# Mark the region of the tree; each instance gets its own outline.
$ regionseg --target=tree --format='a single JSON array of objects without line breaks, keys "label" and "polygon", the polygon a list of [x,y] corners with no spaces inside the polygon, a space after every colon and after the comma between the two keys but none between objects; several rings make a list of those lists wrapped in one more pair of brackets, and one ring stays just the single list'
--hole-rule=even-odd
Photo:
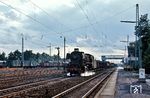
[{"label": "tree", "polygon": [[[47,54],[43,52],[42,54],[38,53],[36,54],[31,51],[33,50],[26,50],[24,53],[24,60],[27,60],[32,62],[33,61],[40,63],[42,62],[49,61],[52,59],[50,58],[54,58],[54,60],[57,60],[58,56],[56,55],[55,55],[51,57]],[[22,53],[18,50],[13,51],[15,52],[10,52],[8,55],[7,60],[7,64],[8,66],[12,66],[13,65],[13,61],[16,60],[20,60],[21,62],[22,57]],[[2,53],[1,55],[0,53],[0,60],[2,60],[6,59],[5,54],[6,53]],[[61,59],[60,56],[59,58]]]},{"label": "tree", "polygon": [[20,51],[19,50],[15,50],[17,51],[11,52],[8,54],[8,60],[21,60],[21,56],[22,56]]},{"label": "tree", "polygon": [[16,59],[17,60],[21,60],[22,55],[20,51],[19,50],[15,50],[17,51],[14,51],[14,55]]},{"label": "tree", "polygon": [[149,48],[145,51],[143,59],[143,63],[146,70],[146,73],[150,73],[149,70],[150,72],[150,42],[148,47]]},{"label": "tree", "polygon": [[24,53],[24,60],[29,60],[34,58],[34,53],[33,55],[32,50],[26,50]]},{"label": "tree", "polygon": [[50,56],[47,54],[43,52],[41,55],[42,59],[42,61],[49,61],[50,60]]},{"label": "tree", "polygon": [[[58,55],[53,55],[54,62],[55,61],[59,60],[58,59]],[[60,56],[59,59],[61,59]]]},{"label": "tree", "polygon": [[13,53],[14,52],[10,52],[8,55],[8,60],[15,60],[16,59]]},{"label": "tree", "polygon": [[40,56],[40,53],[36,53],[38,54],[35,54],[35,58],[38,60]]},{"label": "tree", "polygon": [[0,52],[0,60],[2,60],[2,61],[6,60],[6,55],[3,51],[1,54]]},{"label": "tree", "polygon": [[148,18],[147,20],[147,15],[143,20],[142,24],[143,23],[142,27],[143,25],[142,31],[141,29],[142,37],[141,35],[142,39],[142,54],[143,64],[145,68],[146,72],[146,73],[150,73],[149,70],[150,72],[150,26]]}]

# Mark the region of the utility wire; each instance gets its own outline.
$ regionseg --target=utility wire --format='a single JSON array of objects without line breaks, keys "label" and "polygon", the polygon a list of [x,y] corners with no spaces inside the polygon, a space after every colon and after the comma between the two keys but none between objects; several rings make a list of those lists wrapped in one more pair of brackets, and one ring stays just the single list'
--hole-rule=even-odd
[{"label": "utility wire", "polygon": [[[113,19],[111,18],[119,15],[120,15],[125,12],[129,10],[135,6],[134,4],[134,6],[130,6],[130,7],[121,11],[120,11],[109,17],[101,20],[97,20],[97,21],[90,24],[95,25],[100,23],[104,21],[109,21],[107,20]],[[83,26],[77,27],[70,30],[66,30],[62,32],[67,32],[74,31],[85,28],[87,28],[92,25],[85,25]]]},{"label": "utility wire", "polygon": [[[27,15],[24,13],[13,7],[12,6],[5,3],[1,1],[0,2],[9,7],[24,15],[34,21],[40,24],[44,27],[50,30],[52,29],[49,29],[49,27],[38,21],[32,17],[28,15]],[[89,25],[84,25],[86,26],[83,26],[72,29],[64,31],[62,32],[67,32],[74,31],[84,28],[88,28],[89,26]],[[87,14],[86,14],[84,10],[81,6],[77,0],[76,0],[80,8],[86,17],[86,19],[90,22],[89,20],[89,18]],[[117,13],[111,16],[112,17],[119,15],[130,9],[132,7],[130,7]],[[110,20],[110,17],[99,21],[98,21],[91,23],[90,24],[90,26],[93,25],[94,25],[106,20],[106,22],[109,18]],[[49,15],[47,12],[39,7],[34,3],[34,4],[44,12],[48,14],[46,15]],[[55,33],[57,32],[55,31],[54,31]],[[31,1],[32,0],[30,0],[30,1]],[[32,3],[33,3],[33,2],[32,1]]]},{"label": "utility wire", "polygon": [[[29,0],[34,6],[38,8],[42,11],[48,16],[52,17],[48,12],[39,6],[35,3],[33,1]],[[66,27],[63,23],[59,22],[54,16],[53,19],[54,19],[60,24]],[[67,28],[68,28],[68,27],[67,26]]]},{"label": "utility wire", "polygon": [[97,34],[98,34],[98,33],[94,27],[93,26],[93,25],[90,20],[88,15],[87,15],[85,11],[78,1],[79,0],[76,0],[77,3],[79,7],[83,13],[87,20],[89,24]]},{"label": "utility wire", "polygon": [[[29,15],[26,14],[14,7],[2,1],[0,1],[0,2],[8,7],[13,9],[27,17],[32,20],[38,23],[44,27],[54,32],[56,32],[56,31],[49,29],[49,27],[37,20]],[[32,43],[36,44],[38,46],[42,44],[39,43],[37,43],[32,41]],[[39,8],[46,13],[47,13],[48,16],[48,13],[40,8],[41,7],[35,6]],[[41,43],[43,44],[45,43]],[[61,33],[61,35],[62,35],[62,34]]]},{"label": "utility wire", "polygon": [[[19,10],[13,7],[12,6],[5,3],[1,1],[0,2],[13,9],[26,16],[27,17],[40,24],[46,28],[49,29],[49,27],[38,21],[32,17],[28,15],[27,15]],[[82,7],[77,0],[76,0],[77,2],[77,3],[85,16],[88,21],[91,27],[92,26],[93,26],[94,23],[91,23],[89,17],[88,16]],[[120,13],[124,13],[122,12],[124,11],[120,12],[114,15],[114,16],[119,14]],[[98,23],[97,21],[96,23]],[[88,25],[87,27],[89,27]],[[78,29],[77,27],[76,29]],[[71,31],[73,31],[72,29]],[[95,29],[94,31],[96,31]],[[32,0],[30,0],[30,1],[31,1]],[[42,10],[42,9],[41,8],[41,10]],[[46,12],[45,11],[45,13],[46,13]],[[105,20],[106,20],[106,19],[105,18]],[[93,29],[94,29],[94,28],[93,27]]]},{"label": "utility wire", "polygon": [[81,10],[87,21],[92,28],[94,32],[96,32],[98,34],[97,30],[95,29],[90,20],[88,15],[84,9],[80,4],[78,1],[79,0],[76,0],[77,4]]},{"label": "utility wire", "polygon": [[[0,2],[8,7],[9,7],[13,9],[27,17],[32,20],[38,23],[44,27],[48,29],[50,30],[52,29],[49,29],[50,28],[39,21],[32,17],[26,14],[12,6],[4,2],[0,1]],[[57,32],[55,31],[54,31],[55,33]],[[61,33],[61,35],[62,35],[62,34]],[[48,38],[47,37],[47,39],[48,39]]]},{"label": "utility wire", "polygon": [[13,9],[27,17],[32,20],[38,23],[44,27],[50,30],[51,31],[55,32],[55,33],[57,32],[51,29],[49,29],[49,27],[37,20],[29,15],[26,14],[12,6],[4,2],[0,1],[0,2],[8,7],[12,8]]}]

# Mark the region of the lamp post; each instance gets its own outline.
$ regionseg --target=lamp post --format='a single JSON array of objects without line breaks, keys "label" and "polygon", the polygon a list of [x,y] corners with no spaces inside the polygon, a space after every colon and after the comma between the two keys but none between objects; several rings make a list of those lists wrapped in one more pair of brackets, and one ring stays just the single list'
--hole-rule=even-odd
[{"label": "lamp post", "polygon": [[22,38],[22,56],[21,65],[23,68],[24,64],[24,36],[25,35],[21,34]]},{"label": "lamp post", "polygon": [[66,60],[66,59],[65,55],[66,57],[66,37],[64,36],[60,36],[60,38],[64,38],[63,42],[64,40],[64,64]]}]

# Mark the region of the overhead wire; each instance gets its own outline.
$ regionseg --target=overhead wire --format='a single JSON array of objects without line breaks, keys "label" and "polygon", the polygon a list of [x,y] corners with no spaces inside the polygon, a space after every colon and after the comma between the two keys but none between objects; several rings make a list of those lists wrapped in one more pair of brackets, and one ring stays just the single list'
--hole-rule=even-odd
[{"label": "overhead wire", "polygon": [[[43,12],[48,16],[52,17],[48,12],[39,6],[35,3],[33,1],[29,0],[32,4]],[[54,21],[56,21],[60,24],[64,26],[66,26],[64,24],[60,22],[55,18],[54,17],[52,18],[56,20]],[[48,39],[50,39],[46,37],[48,36],[44,36],[42,35],[44,38]],[[62,34],[64,33],[60,34],[60,36],[65,36]]]},{"label": "overhead wire", "polygon": [[[48,29],[50,30],[52,29],[49,29],[50,28],[39,21],[29,15],[26,14],[14,7],[4,2],[0,1],[0,2],[8,7],[12,8],[13,9],[27,17],[32,20],[38,23],[44,27]],[[36,42],[31,41],[34,43],[37,45]],[[56,32],[55,30],[54,32]],[[40,41],[41,43],[41,40]]]},{"label": "overhead wire", "polygon": [[[85,10],[82,8],[82,6],[79,4],[79,2],[76,0],[76,1],[81,10],[81,9],[84,15],[84,14],[89,24],[90,24],[90,26],[92,26],[93,29],[97,34],[99,34],[96,29],[94,27],[89,18],[89,16],[86,14]],[[89,27],[89,26],[86,26]],[[97,22],[97,20],[96,21]],[[95,16],[94,17],[95,17]],[[95,18],[96,19],[96,18]],[[103,37],[103,36],[102,37]],[[100,38],[101,39],[101,38]],[[92,47],[93,47],[93,46]]]},{"label": "overhead wire", "polygon": [[[51,16],[48,12],[35,3],[31,0],[27,0],[29,1],[36,7],[46,14],[48,16],[54,18],[52,19],[56,19],[54,20],[63,26],[68,28],[66,25],[58,21],[55,17]],[[61,33],[60,36],[65,36],[63,33],[65,32],[59,32]],[[47,39],[50,39],[46,37],[48,36],[43,36]],[[71,29],[70,28],[70,30],[71,30]]]},{"label": "overhead wire", "polygon": [[[53,33],[59,34],[59,33],[52,29],[51,29],[46,25],[37,20],[29,15],[28,15],[14,7],[2,1],[0,1],[0,2],[10,8],[11,8],[20,13],[32,20],[36,22],[49,30],[52,31],[54,32]],[[51,32],[51,33],[52,33],[52,32]]]},{"label": "overhead wire", "polygon": [[[130,9],[135,7],[135,4],[133,7],[133,5],[123,10],[118,12],[111,16],[112,17],[114,17],[120,15],[125,12],[129,10]],[[106,45],[108,46],[112,45],[110,43],[111,43],[110,40],[106,39],[108,38],[106,37],[105,38],[105,42],[104,40],[105,44],[107,43],[111,45]],[[109,18],[107,19],[107,18],[101,21],[107,20],[105,21],[108,21],[109,19]],[[113,36],[115,35],[111,35],[111,37]],[[107,28],[106,30],[108,30]],[[110,18],[110,19],[111,19],[112,18]],[[106,36],[106,33],[105,35]],[[108,47],[106,47],[106,48],[107,48]]]},{"label": "overhead wire", "polygon": [[[99,24],[104,21],[107,21],[111,19],[111,17],[114,17],[120,15],[125,12],[129,10],[129,9],[134,7],[135,5],[133,7],[133,5],[129,7],[128,8],[123,10],[116,13],[111,16],[101,20],[98,20],[94,22],[92,22],[92,25],[95,25]],[[67,32],[74,31],[85,28],[89,28],[91,25],[85,25],[83,26],[77,27],[70,30],[65,30],[62,32]]]},{"label": "overhead wire", "polygon": [[[94,19],[97,22],[97,19],[93,11],[94,11],[89,8],[89,5],[87,0],[85,2],[86,3],[86,7],[87,9],[86,9],[87,15],[88,13],[92,13],[90,15],[93,16]],[[101,44],[103,43],[103,35],[101,31],[99,34],[97,34],[97,36],[99,40],[98,40],[99,45],[98,46],[101,47],[102,45]],[[101,35],[100,34],[101,33]],[[101,35],[102,35],[102,36]]]},{"label": "overhead wire", "polygon": [[[33,1],[29,0],[35,7],[39,8],[42,11],[48,16],[53,17],[45,10],[39,6],[35,3]],[[68,28],[67,26],[57,20],[54,16],[53,19],[55,19],[58,23],[64,26],[63,26]],[[63,33],[65,33],[65,32],[62,32],[61,36],[66,36]],[[68,29],[72,31],[72,29]],[[69,40],[72,40],[72,39],[69,39]],[[48,39],[47,37],[45,36]],[[68,39],[68,38],[67,38]]]},{"label": "overhead wire", "polygon": [[90,20],[89,17],[82,6],[80,4],[78,1],[79,0],[76,0],[77,3],[82,12],[86,18],[90,26],[93,28],[94,32],[96,32],[98,35],[98,33],[94,27],[93,26],[93,25]]},{"label": "overhead wire", "polygon": [[[1,38],[2,39],[1,41],[3,43],[1,47],[3,48],[4,47],[8,49],[12,50],[12,48],[11,47],[16,47],[17,46],[17,47],[20,46],[21,49],[21,41],[19,42],[14,39],[9,39],[11,42],[13,42],[13,44],[10,44],[8,42],[4,41],[5,40],[4,37]],[[30,39],[25,36],[25,41],[24,42],[25,42],[25,44],[28,43],[27,45],[31,43],[35,43],[31,45],[35,45],[41,48],[46,48],[44,46],[46,46],[47,45],[47,43],[44,44],[44,42],[43,43],[41,43],[41,40],[40,41],[36,42],[38,40],[34,41]],[[20,33],[16,33],[20,35]],[[28,43],[29,40],[31,41]],[[3,35],[4,33],[2,33]],[[20,37],[21,38],[21,37]],[[11,46],[11,47],[10,46]]]},{"label": "overhead wire", "polygon": [[[30,16],[25,14],[25,13],[22,12],[18,10],[12,6],[5,3],[1,1],[0,2],[9,7],[24,15],[27,17],[40,24],[46,28],[49,29],[49,27],[48,27],[37,20]],[[89,27],[89,25],[87,25],[79,27],[69,30],[62,31],[64,32],[68,32],[78,30],[82,28],[86,28]],[[110,17],[112,17],[117,16],[123,13],[128,10],[132,7],[134,6],[132,6],[130,7],[115,14]],[[110,18],[109,16],[108,18],[98,21],[91,23],[90,23],[90,27],[92,25],[98,24],[99,23],[105,20],[111,19]],[[76,1],[78,2],[79,6],[82,10],[84,14],[85,15],[87,20],[90,22],[89,20],[89,18],[87,14],[86,14],[84,10],[81,6],[77,0]],[[31,1],[32,0],[30,0],[30,1]],[[33,2],[32,1],[32,3],[33,3]],[[41,10],[42,10],[42,9],[41,8]],[[43,9],[43,11],[44,11],[44,10]],[[45,13],[46,13],[46,12],[45,11]],[[48,14],[48,13],[47,12],[47,14]],[[51,30],[51,29],[50,28],[50,30]],[[56,34],[56,31],[55,32]]]},{"label": "overhead wire", "polygon": [[[28,15],[17,9],[18,9],[2,1],[0,1],[2,4],[6,5],[8,7],[14,9],[16,11],[24,15],[24,16],[28,17],[30,19],[38,23],[44,27],[46,28],[49,29],[49,27],[48,27],[42,23],[29,15]],[[38,44],[32,41],[35,44],[37,45]],[[55,30],[54,32],[56,32]],[[46,12],[45,12],[46,13]],[[39,44],[39,43],[38,43]],[[38,45],[39,46],[39,45]]]},{"label": "overhead wire", "polygon": [[[59,24],[64,25],[62,26],[69,28],[67,26],[59,21],[54,17],[50,15],[47,11],[42,8],[31,0],[29,0],[32,4],[43,12],[48,16],[53,17],[51,18],[55,19],[55,22],[56,20]],[[71,29],[70,28],[70,30],[71,30]]]},{"label": "overhead wire", "polygon": [[[19,10],[18,10],[12,6],[5,3],[1,1],[0,2],[13,9],[26,16],[27,17],[40,24],[46,28],[49,29],[49,27],[48,27],[44,24],[30,16],[24,13]],[[75,1],[77,1],[80,8],[84,14],[89,23],[91,27],[92,25],[93,27],[94,23],[95,22],[91,23],[89,17],[84,10],[77,0]],[[95,23],[97,24],[99,22],[96,21]],[[89,25],[87,26],[88,28],[89,26]],[[124,12],[119,12],[122,13]],[[75,28],[78,29],[80,28]],[[73,31],[72,29],[71,31]],[[32,0],[30,0],[30,1],[31,1]],[[118,16],[118,13],[117,14]],[[105,20],[106,20],[106,19],[105,18]],[[102,21],[102,20],[101,19],[101,21]],[[66,31],[65,30],[65,32],[66,32]]]},{"label": "overhead wire", "polygon": [[[94,27],[93,26],[88,15],[84,9],[80,4],[78,1],[79,0],[76,0],[76,3],[75,5],[75,3],[73,4],[77,7],[76,8],[78,7],[76,5],[77,3],[78,6],[81,10],[87,21],[89,25],[93,30],[95,32],[98,34],[98,33]],[[87,37],[87,33],[85,33],[85,37]],[[81,34],[80,33],[80,35],[81,35]]]},{"label": "overhead wire", "polygon": [[[0,2],[13,9],[24,15],[29,18],[40,24],[46,28],[48,29],[50,28],[46,26],[32,17],[28,15],[27,15],[24,13],[18,10],[10,5],[7,4],[1,1]],[[76,0],[79,6],[86,17],[86,18],[89,22],[90,24],[90,26],[98,23],[105,20],[109,20],[107,19],[109,18],[105,19],[91,23],[90,22],[88,15],[86,14],[84,10],[81,6],[77,0]],[[68,32],[77,30],[83,28],[89,27],[89,25],[87,25],[77,28],[69,30],[63,31],[64,32]],[[110,17],[113,17],[122,13],[126,11],[130,8],[132,7],[130,7],[126,9],[117,13]],[[36,4],[36,6],[42,10],[46,13],[47,13],[48,16],[49,14],[47,12],[38,6]],[[31,1],[32,0],[30,0],[30,1]],[[32,3],[33,3],[33,2],[32,1]],[[35,4],[35,3],[34,2],[34,4]],[[55,32],[56,32],[56,31],[55,30]]]},{"label": "overhead wire", "polygon": [[[78,5],[86,17],[86,19],[90,22],[90,26],[93,25],[97,24],[98,23],[100,22],[98,21],[91,23],[89,19],[89,16],[88,16],[83,8],[77,0],[76,0]],[[51,16],[48,12],[43,9],[33,2],[34,1],[29,0],[32,4],[41,10],[46,14],[49,16]],[[87,26],[85,26],[73,29],[70,29],[66,31],[62,31],[64,32],[68,32],[73,31],[78,29],[90,27],[89,26],[88,24]],[[117,13],[110,17],[113,17],[117,15],[122,13],[130,8],[130,7],[126,9]],[[65,24],[60,23],[62,22],[57,21],[58,20],[54,18],[56,21],[61,24],[63,25]],[[87,1],[86,2],[87,4]],[[106,18],[106,20],[107,20],[107,19]],[[102,20],[101,19],[101,21],[102,21]]]}]

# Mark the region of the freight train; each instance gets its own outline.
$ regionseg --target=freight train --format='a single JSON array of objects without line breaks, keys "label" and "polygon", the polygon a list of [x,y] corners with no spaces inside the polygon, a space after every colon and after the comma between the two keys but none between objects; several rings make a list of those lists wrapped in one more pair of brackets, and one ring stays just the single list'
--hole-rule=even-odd
[{"label": "freight train", "polygon": [[93,70],[99,68],[106,68],[111,64],[108,62],[103,62],[99,60],[95,60],[93,55],[84,53],[84,52],[79,51],[78,47],[77,49],[76,47],[72,53],[68,53],[66,58],[69,59],[69,63],[66,68],[68,74],[69,73],[71,75],[75,74],[80,75],[80,74],[85,72],[86,71]]}]

